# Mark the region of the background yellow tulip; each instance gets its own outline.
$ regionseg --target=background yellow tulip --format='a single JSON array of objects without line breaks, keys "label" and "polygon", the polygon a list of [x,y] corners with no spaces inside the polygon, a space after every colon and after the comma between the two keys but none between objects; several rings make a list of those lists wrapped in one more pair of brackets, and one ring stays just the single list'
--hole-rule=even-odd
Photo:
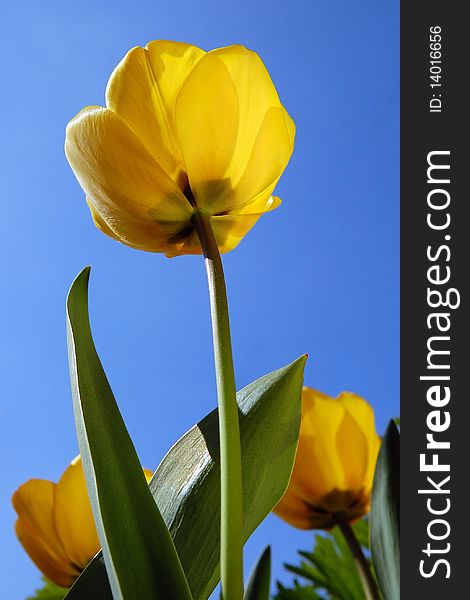
[{"label": "background yellow tulip", "polygon": [[329,529],[337,523],[338,518],[349,521],[359,518],[368,513],[374,472],[380,441],[375,429],[373,409],[363,398],[345,391],[336,398],[332,398],[311,388],[304,387],[302,397],[302,420],[297,455],[289,487],[274,511],[279,516],[296,527],[304,529]]},{"label": "background yellow tulip", "polygon": [[[32,479],[19,487],[12,497],[13,505],[18,515],[15,527],[18,538],[29,556],[46,577],[59,586],[70,587],[91,559],[101,549],[93,518],[80,457],[76,457],[71,463],[62,476],[57,484],[46,480]],[[154,473],[144,469],[145,475],[148,481]]]},{"label": "background yellow tulip", "polygon": [[293,151],[295,126],[281,103],[270,77],[258,55],[242,46],[223,47],[207,53],[192,45],[168,41],[153,41],[144,48],[136,47],[129,51],[111,75],[106,92],[106,107],[88,107],[81,111],[67,126],[65,147],[67,158],[86,196],[96,226],[107,235],[137,249],[165,253],[169,256],[202,253],[192,222],[192,215],[197,211],[209,214],[220,251],[226,252],[234,248],[262,215],[278,206],[281,201],[271,195]]}]

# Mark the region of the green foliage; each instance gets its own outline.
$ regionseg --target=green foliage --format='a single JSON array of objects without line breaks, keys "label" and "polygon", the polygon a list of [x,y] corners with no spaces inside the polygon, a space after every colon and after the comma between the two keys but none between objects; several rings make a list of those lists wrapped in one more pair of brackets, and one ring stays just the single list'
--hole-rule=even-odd
[{"label": "green foliage", "polygon": [[36,590],[34,596],[30,596],[25,600],[63,600],[68,592],[68,588],[59,587],[55,584],[51,582],[46,578],[42,577],[44,584],[40,589]]},{"label": "green foliage", "polygon": [[[287,588],[278,582],[278,589],[275,599],[280,600],[349,600],[366,600],[354,560],[339,528],[335,527],[328,534],[316,534],[314,548],[312,552],[299,551],[300,556],[304,559],[297,565],[285,565],[287,570],[303,578],[308,582],[304,585],[295,579],[293,588]],[[352,527],[359,542],[366,552],[369,548],[368,537],[368,524],[366,519],[356,522]]]},{"label": "green foliage", "polygon": [[112,593],[106,573],[105,564],[101,550],[95,558],[91,561],[82,574],[76,581],[70,590],[66,600],[112,600]]},{"label": "green foliage", "polygon": [[[164,459],[150,485],[159,506],[173,536],[195,599],[206,600],[219,581],[220,513],[220,472],[218,414],[216,409],[181,438]],[[243,486],[244,537],[245,541],[279,501],[288,485],[294,461],[300,425],[301,395],[305,357],[302,356],[294,362],[255,381],[237,393],[239,412],[242,456]]]},{"label": "green foliage", "polygon": [[103,550],[106,568],[114,599],[191,600],[191,594],[172,539],[149,489],[138,457],[115,400],[93,343],[88,316],[88,289],[89,267],[80,273],[72,285],[67,301],[69,362],[76,427],[83,465],[94,516]]},{"label": "green foliage", "polygon": [[288,588],[284,587],[281,583],[278,583],[278,589],[277,594],[275,597],[276,600],[324,600],[324,596],[321,596],[315,591],[315,587],[310,585],[306,586],[302,586],[297,580],[294,580],[292,588]]},{"label": "green foliage", "polygon": [[378,583],[385,600],[399,600],[400,596],[400,441],[400,435],[394,422],[390,421],[380,449],[374,479],[371,504],[370,525],[372,558],[377,576]]},{"label": "green foliage", "polygon": [[258,560],[247,584],[244,596],[244,600],[269,600],[270,583],[271,573],[271,549],[268,545]]},{"label": "green foliage", "polygon": [[[206,600],[219,581],[220,521],[220,471],[218,413],[215,409],[181,438],[168,453],[158,468],[150,484],[150,489],[173,539],[186,575],[194,600]],[[245,541],[281,498],[288,484],[296,452],[300,421],[303,373],[306,357],[302,356],[294,362],[261,378],[237,393],[240,423],[243,475],[244,537]],[[88,566],[69,592],[68,600],[112,600],[111,592],[107,584],[106,574],[100,553]],[[73,332],[75,336],[89,330],[88,320],[80,313]],[[90,336],[87,332],[89,338],[86,359],[94,355],[94,369],[101,369]],[[121,552],[130,559],[126,544],[121,542]],[[82,300],[86,289],[81,274]],[[105,396],[110,399],[110,389]]]}]

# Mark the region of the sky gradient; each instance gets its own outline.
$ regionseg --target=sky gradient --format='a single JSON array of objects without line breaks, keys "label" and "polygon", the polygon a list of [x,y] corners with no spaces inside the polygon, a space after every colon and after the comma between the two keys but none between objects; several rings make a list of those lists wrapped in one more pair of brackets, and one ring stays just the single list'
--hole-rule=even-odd
[{"label": "sky gradient", "polygon": [[[81,190],[62,152],[66,123],[84,106],[104,103],[104,90],[111,71],[130,48],[158,38],[184,41],[209,49],[239,42],[258,52],[269,69],[282,101],[298,126],[294,155],[275,192],[284,200],[280,208],[262,218],[237,249],[225,256],[238,388],[308,352],[305,383],[333,396],[346,389],[364,396],[375,408],[379,434],[399,411],[399,159],[398,2],[277,0],[138,2],[19,2],[4,5],[0,32],[3,48],[0,123],[3,141],[0,169],[4,210],[0,228],[3,250],[0,257],[2,275],[0,361],[0,478],[1,596],[8,600],[22,600],[37,587],[40,575],[15,538],[11,493],[30,477],[57,480],[77,451],[68,376],[65,336],[65,295],[76,273],[91,263],[90,310],[96,345],[143,465],[154,469],[170,446],[216,404],[209,313],[204,264],[200,257],[172,258],[130,250],[95,230]],[[275,579],[291,581],[281,563],[296,561],[296,549],[310,549],[312,533],[295,530],[271,515],[253,535],[246,552],[247,572],[267,542],[272,544]]]}]

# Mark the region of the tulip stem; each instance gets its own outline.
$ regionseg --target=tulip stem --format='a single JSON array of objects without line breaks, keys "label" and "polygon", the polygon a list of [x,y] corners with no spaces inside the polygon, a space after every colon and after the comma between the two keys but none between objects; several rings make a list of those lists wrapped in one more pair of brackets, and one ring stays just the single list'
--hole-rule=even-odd
[{"label": "tulip stem", "polygon": [[372,573],[368,562],[349,522],[349,521],[340,516],[336,515],[335,521],[341,530],[351,552],[359,574],[365,593],[367,600],[380,600],[380,596],[375,578]]},{"label": "tulip stem", "polygon": [[199,238],[204,255],[208,280],[212,326],[219,415],[221,475],[221,578],[223,600],[243,600],[243,516],[242,493],[242,471],[239,421],[234,372],[227,295],[223,267],[216,239],[211,225],[210,216],[197,211],[193,216],[193,224]]}]

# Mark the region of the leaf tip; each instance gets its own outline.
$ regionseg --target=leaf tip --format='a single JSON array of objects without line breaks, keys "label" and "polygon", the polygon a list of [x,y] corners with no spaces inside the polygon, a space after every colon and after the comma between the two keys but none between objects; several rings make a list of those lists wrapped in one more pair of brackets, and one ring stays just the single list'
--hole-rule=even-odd
[{"label": "leaf tip", "polygon": [[291,364],[290,366],[294,367],[295,366],[301,367],[303,369],[309,356],[307,353],[304,353],[292,363]]},{"label": "leaf tip", "polygon": [[388,424],[386,431],[385,436],[389,436],[400,437],[400,435],[395,419],[391,419]]},{"label": "leaf tip", "polygon": [[89,277],[90,279],[91,266],[88,265],[81,270],[75,278],[70,287],[67,297],[67,307],[71,307],[70,306],[71,299],[79,289],[87,291],[88,289]]}]

